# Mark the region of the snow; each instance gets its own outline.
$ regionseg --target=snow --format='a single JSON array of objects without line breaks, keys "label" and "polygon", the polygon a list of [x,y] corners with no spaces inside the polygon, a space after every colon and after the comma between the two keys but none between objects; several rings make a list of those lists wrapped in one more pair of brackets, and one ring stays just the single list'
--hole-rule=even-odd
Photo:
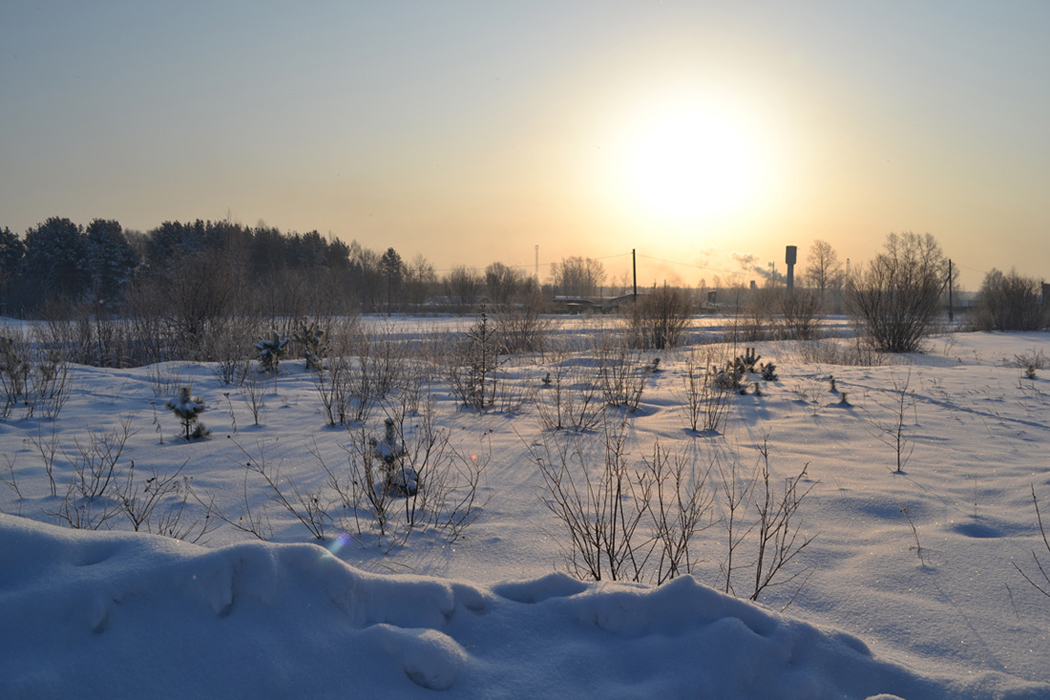
[{"label": "snow", "polygon": [[[804,363],[791,343],[755,343],[763,359],[776,361],[779,380],[762,384],[762,396],[735,396],[724,435],[696,435],[687,430],[682,406],[684,351],[661,353],[660,371],[650,376],[637,412],[628,416],[630,460],[639,463],[656,441],[700,464],[753,464],[764,441],[777,479],[796,476],[805,464],[812,489],[801,507],[801,532],[816,539],[798,558],[805,585],[770,588],[756,603],[723,594],[719,570],[726,532],[716,521],[697,535],[694,573],[663,584],[580,581],[566,574],[565,534],[544,504],[543,481],[529,452],[544,443],[536,411],[474,413],[457,409],[446,389],[437,388],[437,420],[461,453],[487,462],[479,518],[452,543],[438,528],[413,533],[403,544],[330,528],[319,542],[244,468],[249,455],[312,493],[325,493],[320,457],[335,470],[347,462],[348,432],[325,425],[317,392],[301,361],[286,360],[276,381],[267,384],[258,427],[237,388],[223,385],[208,365],[174,363],[137,369],[72,368],[73,392],[56,420],[10,418],[0,429],[0,657],[0,697],[302,697],[597,698],[1050,698],[1050,603],[1014,567],[1039,575],[1031,552],[1044,553],[1031,492],[1050,504],[1050,367],[1027,380],[1015,357],[1050,352],[1050,335],[959,333],[932,339],[926,351],[875,368]],[[121,459],[135,462],[135,474],[176,471],[231,516],[249,505],[273,532],[265,543],[227,523],[218,525],[197,544],[131,530],[128,519],[112,515],[98,532],[55,525],[79,443],[129,419],[133,430]],[[205,400],[212,439],[187,442],[163,404],[187,384]],[[911,455],[900,474],[886,428],[898,417],[892,405],[905,381],[914,395],[902,426]],[[510,361],[505,381],[540,387],[548,368],[565,356]],[[39,445],[53,439],[59,445],[54,468],[58,496],[52,496]],[[385,415],[378,409],[368,422],[372,434],[381,439]],[[190,518],[204,511],[190,500]]]}]

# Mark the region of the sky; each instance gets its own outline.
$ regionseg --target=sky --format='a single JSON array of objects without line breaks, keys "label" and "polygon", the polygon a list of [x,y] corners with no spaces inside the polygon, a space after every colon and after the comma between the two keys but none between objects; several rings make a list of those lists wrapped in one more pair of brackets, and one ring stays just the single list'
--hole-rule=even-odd
[{"label": "sky", "polygon": [[1050,131],[1050,42],[1050,5],[1040,2],[748,2],[310,3],[204,2],[4,2],[0,4],[0,224],[20,233],[54,215],[85,224],[103,217],[144,232],[167,220],[226,219],[302,232],[313,230],[379,250],[394,247],[406,261],[422,253],[440,270],[499,262],[546,274],[551,262],[574,255],[602,259],[611,280],[625,272],[636,249],[640,285],[754,278],[754,268],[784,270],[785,245],[797,245],[802,265],[814,240],[825,240],[855,266],[873,258],[890,232],[932,233],[954,262],[964,288],[975,289],[991,267],[1050,277]]}]

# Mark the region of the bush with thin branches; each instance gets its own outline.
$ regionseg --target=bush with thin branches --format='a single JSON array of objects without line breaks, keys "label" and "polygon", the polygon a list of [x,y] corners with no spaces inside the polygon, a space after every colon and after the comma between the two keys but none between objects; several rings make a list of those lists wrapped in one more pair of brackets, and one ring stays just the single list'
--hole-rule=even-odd
[{"label": "bush with thin branches", "polygon": [[692,315],[692,306],[685,292],[678,288],[667,287],[666,283],[663,287],[655,287],[648,293],[639,297],[631,307],[627,319],[633,344],[640,348],[662,350],[675,347],[679,344],[683,330]]},{"label": "bush with thin branches", "polygon": [[903,353],[919,351],[923,339],[932,332],[941,313],[940,298],[947,281],[947,261],[934,237],[929,234],[889,234],[883,251],[849,281],[847,300],[849,310],[860,330],[864,331],[876,349],[884,352]]},{"label": "bush with thin branches", "polygon": [[1013,270],[1005,274],[993,268],[985,277],[977,297],[977,307],[972,314],[971,321],[975,329],[991,331],[1033,331],[1042,330],[1050,326],[1050,300],[1043,299],[1042,286],[1039,280],[1022,276]]}]

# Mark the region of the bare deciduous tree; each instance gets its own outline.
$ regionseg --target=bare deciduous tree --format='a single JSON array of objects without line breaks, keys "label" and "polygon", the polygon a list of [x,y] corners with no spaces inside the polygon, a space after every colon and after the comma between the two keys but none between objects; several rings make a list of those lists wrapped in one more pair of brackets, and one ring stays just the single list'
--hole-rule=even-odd
[{"label": "bare deciduous tree", "polygon": [[821,240],[815,240],[811,247],[808,256],[808,263],[804,277],[807,283],[818,292],[822,301],[825,297],[827,290],[836,288],[842,284],[843,278],[843,269],[836,252],[828,242]]},{"label": "bare deciduous tree", "polygon": [[878,350],[896,353],[919,351],[921,340],[930,333],[941,312],[940,298],[947,279],[947,261],[934,237],[929,234],[902,233],[888,235],[884,250],[850,281],[848,300],[850,312]]},{"label": "bare deciduous tree", "polygon": [[562,259],[561,263],[553,263],[551,267],[551,281],[559,289],[561,294],[566,296],[581,297],[593,296],[599,293],[606,278],[606,273],[602,264],[599,260],[575,256]]}]

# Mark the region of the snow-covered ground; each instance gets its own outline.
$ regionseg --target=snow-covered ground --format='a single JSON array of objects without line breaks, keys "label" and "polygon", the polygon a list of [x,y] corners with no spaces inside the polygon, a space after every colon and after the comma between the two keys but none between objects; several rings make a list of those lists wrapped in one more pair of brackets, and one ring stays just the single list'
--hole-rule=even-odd
[{"label": "snow-covered ground", "polygon": [[[0,427],[0,697],[423,697],[442,689],[448,697],[559,697],[864,698],[887,694],[908,698],[1050,698],[1050,599],[1029,585],[1015,566],[1039,577],[1033,550],[1050,564],[1037,524],[1032,487],[1050,513],[1050,367],[1027,379],[1016,359],[1050,355],[1050,334],[955,334],[930,339],[927,352],[875,367],[815,365],[792,343],[757,343],[758,353],[777,364],[778,380],[759,383],[762,395],[735,396],[721,434],[698,434],[687,429],[685,371],[688,349],[660,354],[659,370],[648,375],[638,410],[627,415],[625,453],[633,471],[660,446],[708,476],[713,504],[693,542],[693,574],[662,585],[579,581],[567,575],[568,534],[551,513],[536,457],[572,439],[543,430],[537,403],[550,400],[542,378],[556,366],[594,367],[589,351],[513,360],[502,368],[520,411],[461,411],[442,380],[434,383],[434,418],[464,468],[483,466],[477,519],[452,542],[447,529],[421,527],[404,541],[376,537],[343,509],[322,462],[340,480],[362,436],[383,437],[384,409],[375,407],[364,430],[328,427],[317,389],[302,361],[284,362],[278,380],[264,384],[257,426],[248,394],[219,380],[213,366],[176,363],[133,369],[72,368],[72,392],[55,422],[15,413]],[[756,604],[725,595],[726,511],[720,476],[734,466],[744,476],[758,463],[765,443],[775,488],[805,468],[806,497],[794,517],[801,537],[816,537],[784,570],[780,580],[798,574],[793,584],[766,588]],[[211,521],[198,543],[135,532],[113,496],[130,476],[135,495],[177,473],[181,491],[171,491],[140,530],[158,530],[177,493],[196,493],[176,529],[196,538],[208,501],[231,522]],[[63,510],[67,484],[105,442],[124,444],[111,489],[82,511]],[[211,439],[186,443],[178,419],[163,407],[184,385],[204,399]],[[294,488],[325,511],[323,541],[274,498],[263,471],[294,501]],[[753,530],[745,535],[732,588],[745,596],[755,551]],[[578,437],[591,469],[601,471],[601,428]],[[102,525],[100,532],[56,527],[78,517]],[[897,473],[897,426],[906,463]],[[405,424],[411,434],[420,418],[411,413]]]}]

